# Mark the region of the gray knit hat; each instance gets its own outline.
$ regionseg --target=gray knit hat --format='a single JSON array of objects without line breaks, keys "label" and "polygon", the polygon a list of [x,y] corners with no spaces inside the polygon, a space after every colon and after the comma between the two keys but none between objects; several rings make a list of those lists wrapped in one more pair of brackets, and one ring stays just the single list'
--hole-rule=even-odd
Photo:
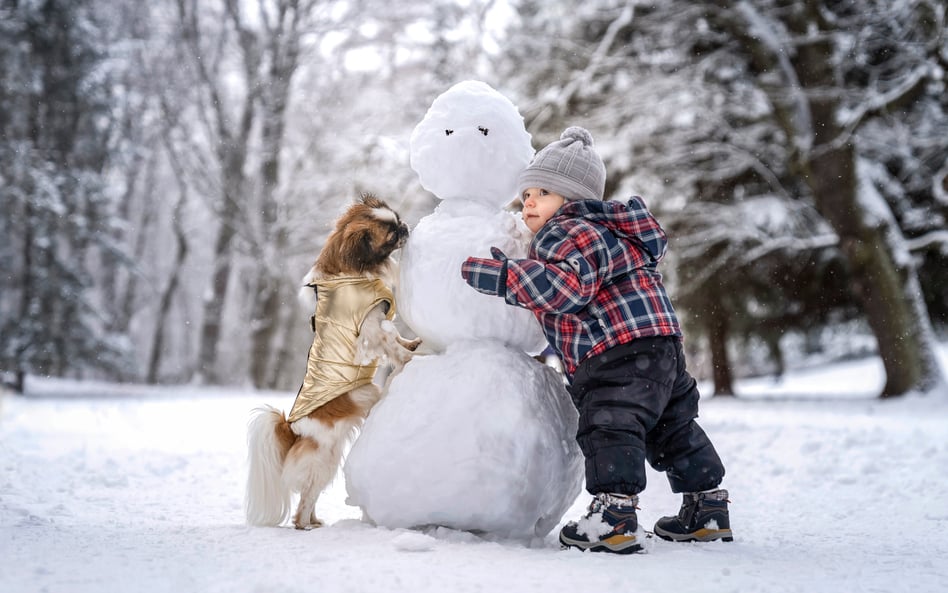
[{"label": "gray knit hat", "polygon": [[559,140],[551,143],[536,154],[532,162],[518,177],[518,196],[522,197],[524,190],[534,187],[544,189],[561,195],[568,200],[579,200],[586,199],[603,200],[606,172],[602,159],[594,149],[592,136],[589,131],[581,127],[572,126],[563,131]]}]

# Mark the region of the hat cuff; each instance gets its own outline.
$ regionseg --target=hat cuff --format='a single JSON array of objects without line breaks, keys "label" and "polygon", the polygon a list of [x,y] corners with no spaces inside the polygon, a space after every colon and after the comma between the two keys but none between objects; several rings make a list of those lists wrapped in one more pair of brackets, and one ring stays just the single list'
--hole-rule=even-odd
[{"label": "hat cuff", "polygon": [[559,194],[567,200],[580,200],[587,199],[600,201],[604,198],[585,185],[554,171],[542,169],[527,169],[520,175],[518,185],[518,197],[522,200],[524,190],[534,187],[544,189]]}]

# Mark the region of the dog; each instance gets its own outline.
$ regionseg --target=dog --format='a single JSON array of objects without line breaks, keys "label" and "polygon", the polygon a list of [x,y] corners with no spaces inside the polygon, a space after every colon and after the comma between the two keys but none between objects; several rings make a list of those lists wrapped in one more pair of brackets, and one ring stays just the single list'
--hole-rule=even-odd
[{"label": "dog", "polygon": [[410,230],[394,210],[377,197],[365,194],[338,219],[316,261],[304,280],[304,285],[316,289],[316,311],[311,321],[314,333],[305,376],[289,416],[269,405],[254,410],[248,428],[248,476],[245,501],[246,522],[260,526],[280,526],[290,514],[292,492],[301,495],[292,523],[298,529],[308,530],[323,524],[315,515],[316,499],[335,476],[342,461],[343,452],[374,405],[380,400],[383,390],[372,382],[379,360],[387,359],[395,368],[394,374],[409,361],[421,341],[402,338],[392,322],[395,311],[391,280],[394,276],[392,252],[403,246]]}]

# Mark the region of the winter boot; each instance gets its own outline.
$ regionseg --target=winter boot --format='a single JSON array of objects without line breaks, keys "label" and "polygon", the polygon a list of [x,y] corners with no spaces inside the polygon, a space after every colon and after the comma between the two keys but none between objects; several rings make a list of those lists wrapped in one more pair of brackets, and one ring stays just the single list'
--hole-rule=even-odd
[{"label": "winter boot", "polygon": [[641,551],[645,533],[638,529],[636,509],[639,497],[605,493],[600,493],[595,495],[585,515],[578,522],[570,522],[561,529],[558,539],[564,548],[573,547],[586,551],[628,554]]},{"label": "winter boot", "polygon": [[666,540],[684,542],[721,540],[727,542],[733,541],[729,520],[728,505],[728,492],[722,488],[709,491],[683,494],[683,503],[677,516],[667,516],[658,520],[654,528],[654,534]]}]

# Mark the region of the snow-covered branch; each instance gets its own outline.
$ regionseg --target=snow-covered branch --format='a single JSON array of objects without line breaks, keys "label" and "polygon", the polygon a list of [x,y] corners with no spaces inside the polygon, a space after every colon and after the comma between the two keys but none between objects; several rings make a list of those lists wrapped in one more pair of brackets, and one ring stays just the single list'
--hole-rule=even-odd
[{"label": "snow-covered branch", "polygon": [[733,273],[773,254],[780,254],[785,260],[809,256],[801,255],[837,246],[840,238],[810,205],[803,201],[794,201],[774,195],[757,197],[732,204],[700,202],[689,205],[684,221],[685,227],[677,232],[675,251],[682,259],[701,262],[694,275],[687,280],[686,286],[699,291],[702,283],[712,279],[726,269]]},{"label": "snow-covered branch", "polygon": [[[632,2],[627,2],[616,19],[612,21],[590,58],[586,68],[571,80],[554,99],[555,113],[564,113],[570,101],[580,89],[588,88],[593,78],[600,70],[619,32],[631,23],[634,15],[634,8]],[[537,118],[533,125],[541,126],[553,113],[547,108]]]},{"label": "snow-covered branch", "polygon": [[910,252],[915,252],[924,251],[938,247],[942,253],[948,254],[948,230],[936,230],[911,239],[906,239],[906,244]]},{"label": "snow-covered branch", "polygon": [[745,264],[750,264],[772,253],[791,250],[795,252],[808,251],[829,248],[838,245],[839,239],[835,233],[827,233],[807,238],[802,238],[790,236],[778,237],[761,244],[753,249],[748,250],[740,261]]},{"label": "snow-covered branch", "polygon": [[855,108],[838,114],[843,131],[832,140],[819,148],[813,155],[817,156],[824,151],[837,149],[849,141],[852,135],[862,123],[873,116],[895,109],[901,104],[915,96],[922,91],[930,76],[932,70],[928,64],[923,64],[916,68],[898,85],[887,92],[870,96],[868,100]]},{"label": "snow-covered branch", "polygon": [[948,190],[946,190],[946,183],[948,183],[948,162],[943,166],[933,177],[932,181],[933,187],[932,186],[933,195],[940,204],[948,205]]}]

